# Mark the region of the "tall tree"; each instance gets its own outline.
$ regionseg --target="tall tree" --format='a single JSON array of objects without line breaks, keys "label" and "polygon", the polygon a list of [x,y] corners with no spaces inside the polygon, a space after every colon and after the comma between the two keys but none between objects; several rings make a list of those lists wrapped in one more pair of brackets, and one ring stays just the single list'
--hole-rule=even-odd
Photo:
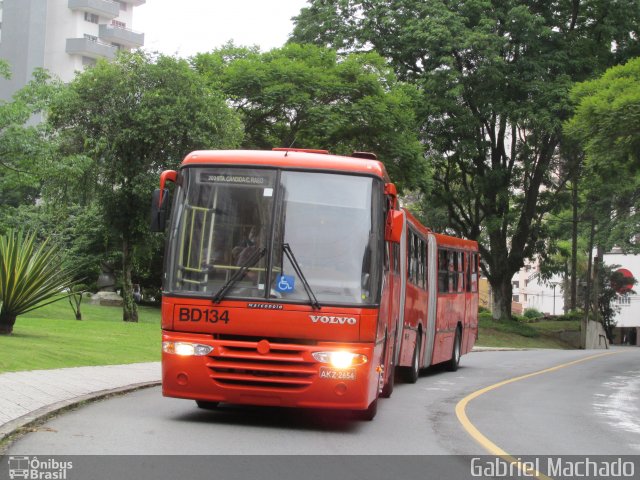
[{"label": "tall tree", "polygon": [[598,229],[596,243],[607,250],[615,245],[631,251],[640,251],[640,239],[638,235],[640,228],[640,58],[635,58],[627,63],[607,70],[600,78],[578,84],[572,89],[571,96],[576,105],[574,116],[565,125],[566,134],[578,142],[585,152],[584,187],[591,215],[595,218]]},{"label": "tall tree", "polygon": [[582,80],[638,51],[640,4],[637,0],[626,0],[614,3],[603,0],[562,0],[550,2],[503,0],[472,0],[461,2],[446,0],[316,0],[297,17],[292,41],[326,44],[353,50],[374,49],[389,60],[400,77],[415,83],[424,94],[419,110],[423,135],[434,169],[433,205],[447,208],[450,228],[457,233],[480,241],[485,271],[494,292],[494,317],[507,318],[511,316],[512,276],[523,266],[524,260],[545,249],[544,215],[556,207],[555,194],[563,188],[567,169],[562,168],[557,152],[562,136],[562,124],[570,110],[568,94],[573,81]]},{"label": "tall tree", "polygon": [[241,115],[245,124],[246,135],[243,145],[249,148],[297,147],[327,149],[339,154],[350,154],[354,151],[375,151],[384,162],[391,176],[401,186],[416,187],[427,178],[423,149],[417,137],[417,124],[414,113],[414,103],[418,97],[415,87],[399,82],[382,57],[375,53],[339,55],[333,50],[319,46],[291,44],[262,54],[256,50],[228,45],[224,48],[196,56],[192,61],[197,69],[213,85],[219,86],[231,100],[231,104]]},{"label": "tall tree", "polygon": [[166,168],[175,168],[188,151],[204,148],[226,148],[238,146],[243,135],[240,120],[226,105],[223,97],[204,83],[202,79],[185,61],[166,56],[153,56],[141,52],[121,55],[113,62],[99,61],[97,65],[79,74],[53,103],[48,120],[58,134],[61,148],[66,155],[83,154],[92,161],[87,167],[93,175],[80,177],[94,179],[91,185],[100,206],[103,222],[112,228],[119,238],[122,258],[123,321],[137,321],[137,312],[132,293],[132,261],[134,249],[145,243],[148,236],[148,206],[159,172]]}]

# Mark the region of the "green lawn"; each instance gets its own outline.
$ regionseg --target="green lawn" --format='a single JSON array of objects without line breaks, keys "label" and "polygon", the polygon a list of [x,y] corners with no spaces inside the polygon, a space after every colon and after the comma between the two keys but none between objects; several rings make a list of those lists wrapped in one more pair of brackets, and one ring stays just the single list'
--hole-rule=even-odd
[{"label": "green lawn", "polygon": [[[160,360],[161,341],[159,308],[139,307],[140,323],[126,323],[122,321],[122,309],[118,307],[106,307],[82,304],[83,321],[75,320],[72,310],[66,299],[18,317],[12,336],[0,336],[0,372],[96,365],[120,364]],[[480,316],[480,331],[477,346],[529,348],[571,348],[566,344],[552,337],[550,333],[565,330],[579,330],[579,321],[543,321],[535,323],[495,322],[485,314]]]},{"label": "green lawn", "polygon": [[480,346],[495,347],[534,348],[544,348],[567,349],[572,347],[556,338],[552,337],[551,333],[571,330],[579,330],[580,322],[576,320],[572,321],[542,321],[533,323],[507,322],[497,322],[490,319],[490,315],[481,314],[479,318],[479,337],[476,345]]},{"label": "green lawn", "polygon": [[139,307],[139,323],[126,323],[122,321],[122,309],[118,307],[108,307],[82,304],[83,321],[77,321],[67,300],[62,300],[17,318],[13,334],[9,336],[0,336],[0,372],[96,365],[122,364],[140,362],[159,361],[161,348],[160,317],[160,308]]}]

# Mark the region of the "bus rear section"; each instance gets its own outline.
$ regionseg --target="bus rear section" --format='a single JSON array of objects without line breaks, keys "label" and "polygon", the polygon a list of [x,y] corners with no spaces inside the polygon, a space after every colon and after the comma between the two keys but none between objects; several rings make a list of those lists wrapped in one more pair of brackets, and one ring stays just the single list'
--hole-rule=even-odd
[{"label": "bus rear section", "polygon": [[420,370],[435,364],[445,364],[449,370],[457,370],[462,355],[471,351],[477,337],[477,329],[479,257],[477,242],[435,233],[422,225],[408,212],[404,212],[407,217],[404,244],[407,258],[402,260],[406,269],[406,291],[403,312],[403,328],[402,341],[398,363],[407,382],[414,383],[418,380]]},{"label": "bus rear section", "polygon": [[[373,418],[377,399],[385,379],[382,350],[388,321],[380,315],[385,233],[385,186],[389,182],[381,162],[290,150],[275,152],[195,152],[187,156],[178,172],[164,172],[162,179],[176,182],[168,228],[162,310],[163,348],[163,395],[196,400],[202,406],[215,406],[216,402],[357,410]],[[154,194],[154,222],[163,225],[162,208],[168,203],[166,189]]]}]

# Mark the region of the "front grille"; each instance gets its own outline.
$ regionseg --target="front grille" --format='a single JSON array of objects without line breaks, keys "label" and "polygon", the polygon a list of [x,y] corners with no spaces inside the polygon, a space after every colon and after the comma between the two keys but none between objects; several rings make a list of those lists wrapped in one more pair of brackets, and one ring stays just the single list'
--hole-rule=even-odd
[{"label": "front grille", "polygon": [[269,352],[263,354],[258,352],[258,341],[225,340],[220,342],[209,357],[207,365],[211,372],[211,378],[220,385],[237,386],[245,386],[254,388],[300,390],[311,384],[316,373],[315,362],[306,361],[304,357],[305,350],[299,345],[278,343],[270,343]]}]

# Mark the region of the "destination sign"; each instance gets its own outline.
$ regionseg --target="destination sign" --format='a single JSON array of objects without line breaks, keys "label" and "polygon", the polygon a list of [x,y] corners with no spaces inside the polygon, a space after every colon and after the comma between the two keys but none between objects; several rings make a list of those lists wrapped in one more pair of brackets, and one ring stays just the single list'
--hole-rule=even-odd
[{"label": "destination sign", "polygon": [[232,184],[230,185],[246,185],[265,186],[269,184],[269,178],[264,176],[250,175],[240,175],[220,174],[208,173],[204,172],[200,174],[200,183]]}]

